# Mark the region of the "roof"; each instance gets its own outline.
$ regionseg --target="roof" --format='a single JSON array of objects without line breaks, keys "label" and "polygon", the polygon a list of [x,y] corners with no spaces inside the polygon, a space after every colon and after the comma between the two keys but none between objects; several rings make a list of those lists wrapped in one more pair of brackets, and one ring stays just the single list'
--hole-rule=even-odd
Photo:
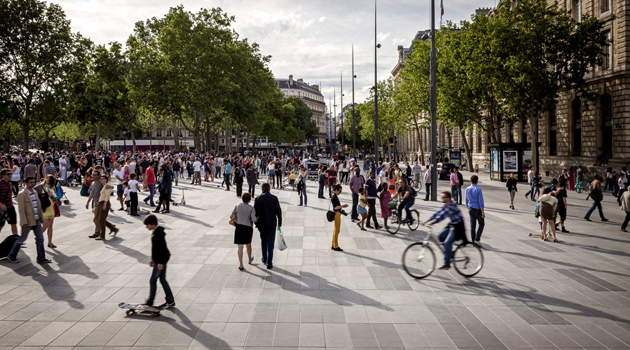
[{"label": "roof", "polygon": [[309,85],[305,83],[300,83],[296,80],[293,80],[293,84],[289,84],[289,80],[287,79],[276,79],[276,83],[277,83],[279,88],[282,89],[294,89],[306,91],[313,94],[323,97],[322,93],[319,90],[319,89]]}]

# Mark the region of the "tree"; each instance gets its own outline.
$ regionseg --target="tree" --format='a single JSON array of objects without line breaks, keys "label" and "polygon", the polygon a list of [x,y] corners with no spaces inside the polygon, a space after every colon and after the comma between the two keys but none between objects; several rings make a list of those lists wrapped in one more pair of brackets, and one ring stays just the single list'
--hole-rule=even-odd
[{"label": "tree", "polygon": [[24,142],[24,150],[28,149],[31,126],[36,120],[36,112],[49,107],[52,99],[59,98],[58,92],[62,91],[67,78],[73,67],[74,62],[73,55],[75,40],[78,36],[71,32],[70,24],[60,6],[36,0],[5,0],[0,3],[0,60],[0,82],[4,90],[2,94],[6,102],[18,111],[16,121],[22,127]]},{"label": "tree", "polygon": [[602,30],[604,23],[593,17],[585,16],[577,23],[567,11],[559,9],[556,4],[549,7],[547,3],[534,0],[521,0],[513,9],[507,1],[502,2],[498,12],[499,18],[503,18],[513,24],[509,37],[505,44],[511,53],[504,63],[511,77],[511,89],[508,93],[506,101],[518,117],[529,122],[531,136],[532,162],[539,169],[538,142],[538,130],[539,120],[543,114],[554,110],[561,91],[574,91],[577,95],[593,99],[593,94],[589,93],[585,77],[595,67],[602,64],[603,47],[608,43],[606,37]]}]

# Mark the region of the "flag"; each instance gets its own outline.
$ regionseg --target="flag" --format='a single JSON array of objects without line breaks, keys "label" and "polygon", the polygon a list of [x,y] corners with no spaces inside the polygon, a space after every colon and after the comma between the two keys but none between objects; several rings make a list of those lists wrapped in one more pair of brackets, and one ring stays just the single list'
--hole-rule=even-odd
[{"label": "flag", "polygon": [[444,13],[444,11],[443,0],[441,0],[440,6],[441,8],[441,17],[443,17]]}]

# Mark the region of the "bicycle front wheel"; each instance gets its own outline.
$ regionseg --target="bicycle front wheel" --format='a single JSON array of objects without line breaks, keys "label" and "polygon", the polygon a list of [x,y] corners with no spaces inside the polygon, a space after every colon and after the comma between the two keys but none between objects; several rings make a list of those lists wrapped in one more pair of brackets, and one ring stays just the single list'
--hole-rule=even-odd
[{"label": "bicycle front wheel", "polygon": [[419,226],[420,220],[419,212],[418,211],[414,209],[415,210],[411,210],[411,218],[407,218],[413,220],[409,222],[408,221],[408,226],[411,231],[415,231]]},{"label": "bicycle front wheel", "polygon": [[484,261],[483,253],[479,246],[473,243],[469,243],[467,244],[458,246],[453,253],[453,264],[457,272],[463,276],[468,277],[472,277],[481,271]]},{"label": "bicycle front wheel", "polygon": [[392,209],[389,214],[387,218],[388,218],[388,225],[386,229],[390,234],[395,234],[399,231],[400,227],[400,219],[396,209]]},{"label": "bicycle front wheel", "polygon": [[403,269],[413,278],[420,279],[427,277],[434,271],[436,264],[436,259],[435,254],[430,245],[423,242],[420,242],[409,245],[404,252],[402,258]]}]

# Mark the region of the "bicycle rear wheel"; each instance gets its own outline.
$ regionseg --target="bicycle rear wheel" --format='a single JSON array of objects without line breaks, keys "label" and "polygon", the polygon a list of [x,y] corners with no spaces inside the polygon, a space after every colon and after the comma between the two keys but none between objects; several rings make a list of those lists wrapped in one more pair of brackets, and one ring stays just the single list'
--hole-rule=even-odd
[{"label": "bicycle rear wheel", "polygon": [[388,224],[387,231],[391,234],[395,234],[399,231],[400,227],[400,219],[396,209],[391,209],[389,214],[387,218],[388,218]]},{"label": "bicycle rear wheel", "polygon": [[484,261],[482,250],[475,244],[469,243],[464,245],[464,244],[458,246],[453,253],[453,257],[452,262],[457,272],[463,276],[468,277],[472,277],[481,271]]},{"label": "bicycle rear wheel", "polygon": [[418,227],[420,222],[420,218],[419,213],[418,211],[414,209],[415,210],[411,210],[411,217],[412,221],[407,224],[409,228],[411,231],[415,231]]},{"label": "bicycle rear wheel", "polygon": [[435,254],[430,245],[423,242],[420,242],[409,245],[404,252],[402,258],[403,269],[412,277],[417,279],[421,279],[430,275],[434,271],[436,264],[436,259]]}]

